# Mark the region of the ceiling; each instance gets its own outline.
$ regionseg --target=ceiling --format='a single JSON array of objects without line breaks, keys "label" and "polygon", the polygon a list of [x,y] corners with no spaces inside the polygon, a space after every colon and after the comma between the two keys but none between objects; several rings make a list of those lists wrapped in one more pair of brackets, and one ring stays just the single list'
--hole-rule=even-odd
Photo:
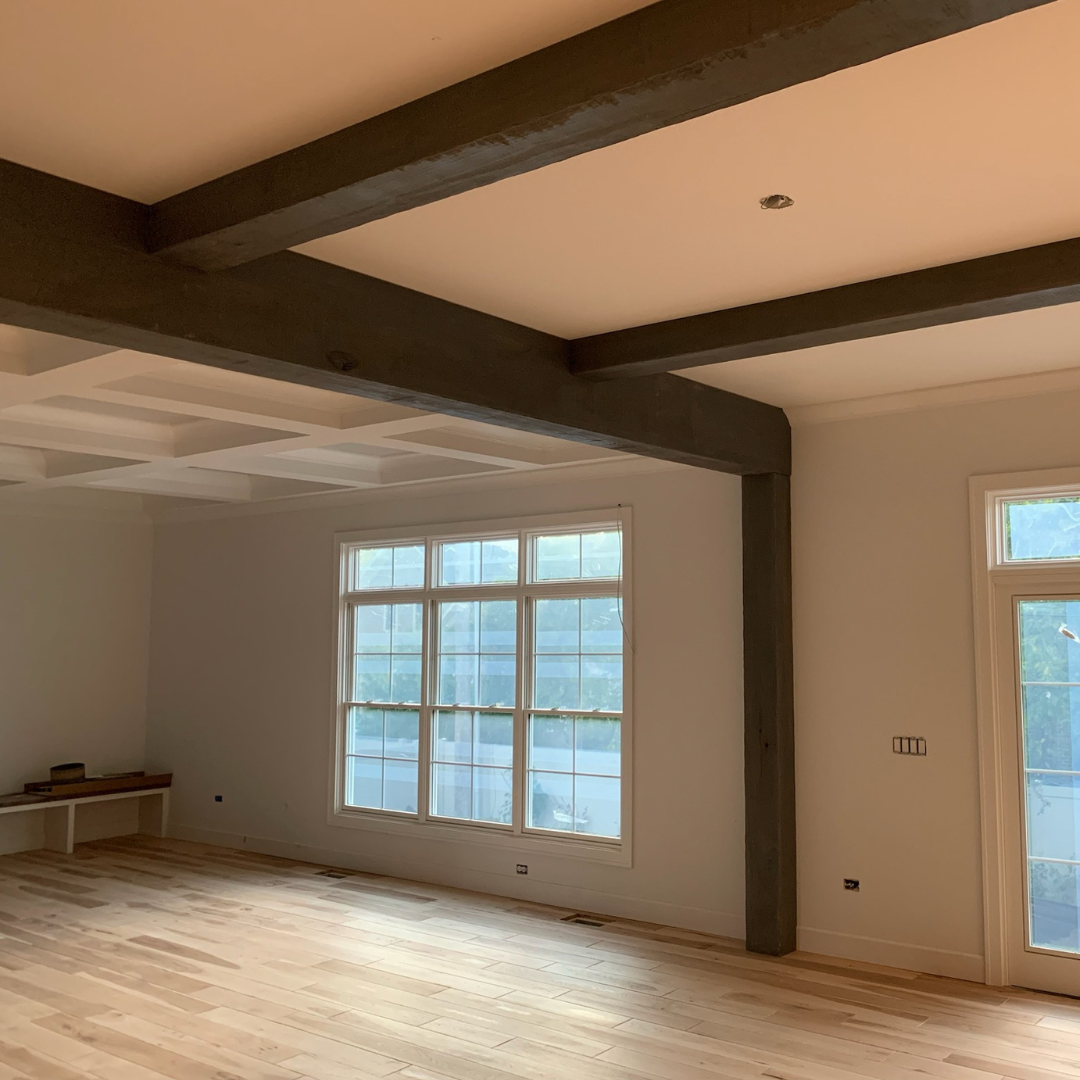
[{"label": "ceiling", "polygon": [[[305,245],[311,255],[568,337],[763,300],[1080,235],[1080,141],[1072,137],[1080,91],[1080,0],[1055,3],[658,132]],[[638,0],[304,0],[0,0],[0,156],[148,202],[343,126],[644,5]],[[1080,367],[1080,304],[695,369],[685,376],[791,408]],[[338,416],[358,407],[356,399],[305,403],[295,387],[255,389],[250,380],[131,354],[87,358],[97,347],[55,339],[0,347],[27,353],[22,371],[0,376],[0,431],[41,429],[84,409],[43,399],[56,397],[178,412],[147,378],[183,384],[184,417],[229,425],[238,445],[213,449],[198,468],[257,457],[277,439],[313,438],[386,449],[380,434],[331,424],[299,432],[250,403],[288,397],[278,408]],[[454,421],[415,414],[428,442],[406,448],[415,470],[506,459],[433,445],[431,439],[491,437]],[[203,476],[184,489],[267,497],[275,481],[319,483],[292,467],[289,476],[239,470],[251,483]],[[167,427],[174,446],[187,446],[184,422],[109,415],[107,423]],[[408,473],[403,459],[371,455],[382,485]],[[757,199],[778,191],[796,199],[790,210],[763,213]],[[110,365],[158,364],[118,377]],[[153,473],[143,459],[126,478]]]},{"label": "ceiling", "polygon": [[[610,147],[307,244],[304,252],[570,338],[834,286],[1080,234],[1080,201],[1071,196],[1080,180],[1080,140],[1071,138],[1080,91],[1080,0],[1057,2]],[[773,192],[795,198],[792,209],[763,213],[758,199]]]},{"label": "ceiling", "polygon": [[124,350],[112,350],[20,328],[0,326],[0,510],[50,505],[94,507],[139,515],[209,504],[248,504],[342,491],[368,491],[454,478],[521,474],[626,459],[615,452],[331,392]]},{"label": "ceiling", "polygon": [[646,5],[642,0],[320,0],[0,0],[0,157],[145,202],[153,202],[237,168],[334,131]]},{"label": "ceiling", "polygon": [[[895,394],[925,388],[949,386],[1080,367],[1080,304],[1071,304],[1000,316],[713,365],[681,372],[686,377],[787,408]],[[1008,387],[1001,387],[1001,396],[1008,396]]]}]

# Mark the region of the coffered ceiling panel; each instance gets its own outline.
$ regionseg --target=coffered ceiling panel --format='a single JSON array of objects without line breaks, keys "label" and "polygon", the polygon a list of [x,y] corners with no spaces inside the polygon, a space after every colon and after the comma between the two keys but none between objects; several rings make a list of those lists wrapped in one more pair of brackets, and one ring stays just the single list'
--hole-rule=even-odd
[{"label": "coffered ceiling panel", "polygon": [[246,504],[329,493],[383,488],[482,475],[519,474],[586,464],[616,463],[624,454],[340,394],[123,350],[109,351],[49,335],[21,331],[0,337],[12,362],[0,370],[0,510],[47,506],[150,514],[206,504]]}]

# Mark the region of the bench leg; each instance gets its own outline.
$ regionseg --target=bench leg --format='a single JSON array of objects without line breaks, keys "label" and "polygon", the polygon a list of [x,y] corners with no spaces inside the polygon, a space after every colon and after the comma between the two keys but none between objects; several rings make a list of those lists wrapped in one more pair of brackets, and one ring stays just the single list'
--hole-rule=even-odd
[{"label": "bench leg", "polygon": [[45,808],[44,831],[44,846],[46,850],[71,854],[74,848],[74,803],[62,806]]},{"label": "bench leg", "polygon": [[162,838],[167,835],[169,804],[169,790],[158,792],[139,798],[139,833]]}]

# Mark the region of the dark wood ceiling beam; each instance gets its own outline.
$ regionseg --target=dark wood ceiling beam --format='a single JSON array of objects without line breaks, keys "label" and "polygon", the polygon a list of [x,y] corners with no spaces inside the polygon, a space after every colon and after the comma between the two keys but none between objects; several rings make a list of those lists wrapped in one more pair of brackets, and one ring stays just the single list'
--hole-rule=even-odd
[{"label": "dark wood ceiling beam", "polygon": [[623,17],[334,133],[170,197],[154,206],[150,236],[151,249],[203,270],[227,267],[604,147],[1049,2],[1043,0],[663,0]]},{"label": "dark wood ceiling beam", "polygon": [[144,206],[9,163],[0,163],[0,321],[93,341],[405,405],[626,452],[741,474],[790,471],[790,429],[781,409],[668,375],[616,384],[595,384],[570,374],[565,340],[288,251],[218,274],[208,274],[147,255],[138,240],[147,213]]},{"label": "dark wood ceiling beam", "polygon": [[637,327],[576,340],[569,345],[573,372],[597,380],[649,375],[808,348],[1080,301],[1080,239],[1073,239],[815,292]]}]

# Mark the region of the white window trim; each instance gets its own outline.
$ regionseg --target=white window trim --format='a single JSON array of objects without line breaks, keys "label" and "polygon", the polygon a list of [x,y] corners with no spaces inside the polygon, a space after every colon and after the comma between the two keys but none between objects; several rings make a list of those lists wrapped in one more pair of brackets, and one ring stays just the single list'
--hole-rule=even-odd
[{"label": "white window trim", "polygon": [[[336,609],[328,812],[329,825],[421,839],[499,847],[525,854],[532,852],[630,867],[632,863],[633,800],[633,629],[632,514],[629,506],[584,512],[345,532],[334,534],[334,589]],[[515,806],[520,808],[511,828],[479,822],[462,823],[426,818],[423,811],[430,796],[430,728],[421,710],[419,786],[427,793],[417,817],[400,815],[395,812],[348,807],[344,803],[344,760],[345,756],[348,628],[347,617],[349,594],[346,560],[349,547],[359,543],[397,542],[422,539],[431,546],[439,541],[541,531],[586,529],[615,524],[622,533],[622,577],[619,585],[625,630],[621,740],[621,836],[618,840],[580,835],[549,834],[524,829],[523,814],[527,769],[523,719],[529,711],[523,699],[511,712],[515,714],[514,763]],[[450,599],[456,591],[467,591],[473,599],[479,589],[492,598],[521,595],[522,587],[496,585],[434,588],[430,576],[434,569],[431,558],[424,587],[414,591],[427,602],[433,594]],[[611,592],[610,581],[585,581],[543,585],[544,595]],[[525,656],[519,630],[518,658]],[[372,592],[373,599],[387,596],[388,592]],[[408,590],[401,590],[394,598],[402,598]]]},{"label": "white window trim", "polygon": [[1005,560],[1002,504],[1009,499],[1080,494],[1080,467],[1044,471],[976,476],[969,479],[976,686],[982,852],[985,981],[989,985],[1009,985],[1006,864],[1005,777],[1001,751],[1002,722],[997,690],[1004,665],[1013,666],[1014,657],[1000,655],[995,630],[1001,606],[1017,588],[1036,580],[1040,586],[1076,581],[1079,560]]}]

